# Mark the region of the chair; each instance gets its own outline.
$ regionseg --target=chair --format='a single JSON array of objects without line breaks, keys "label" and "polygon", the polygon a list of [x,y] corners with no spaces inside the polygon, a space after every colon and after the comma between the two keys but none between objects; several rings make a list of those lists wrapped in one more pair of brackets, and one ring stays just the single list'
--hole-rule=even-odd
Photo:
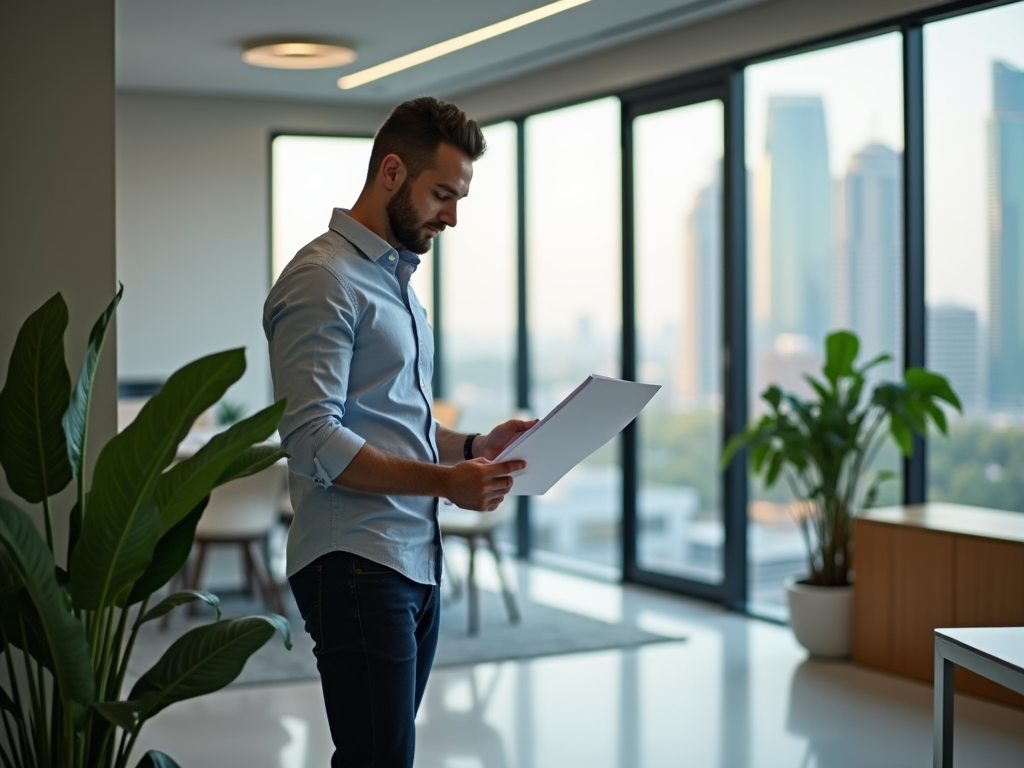
[{"label": "chair", "polygon": [[246,593],[252,595],[254,582],[258,584],[265,601],[279,614],[284,615],[285,611],[279,589],[267,566],[265,551],[268,535],[279,522],[280,510],[280,489],[285,480],[287,465],[282,461],[256,474],[233,481],[214,490],[197,527],[195,539],[195,565],[187,576],[188,588],[198,590],[208,548],[217,545],[232,545],[241,547],[245,563]]},{"label": "chair", "polygon": [[[479,596],[475,578],[475,564],[477,543],[482,540],[486,543],[495,560],[509,621],[514,624],[519,622],[521,617],[515,595],[509,587],[504,571],[504,565],[495,538],[495,531],[504,522],[514,509],[514,504],[503,503],[494,511],[481,513],[448,508],[443,508],[438,512],[442,537],[457,537],[467,541],[469,549],[469,562],[466,580],[468,595],[468,634],[475,635],[479,633]],[[454,596],[461,594],[461,583],[453,572],[450,576]]]}]

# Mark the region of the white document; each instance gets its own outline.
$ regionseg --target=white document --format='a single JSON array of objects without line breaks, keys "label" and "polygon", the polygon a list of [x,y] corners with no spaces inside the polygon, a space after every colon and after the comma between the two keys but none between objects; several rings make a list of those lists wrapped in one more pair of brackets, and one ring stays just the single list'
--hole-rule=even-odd
[{"label": "white document", "polygon": [[634,419],[659,390],[661,386],[627,381],[593,374],[546,416],[506,448],[494,461],[498,462],[515,459],[525,460],[528,465],[526,469],[512,474],[514,481],[510,496],[543,495],[572,468],[614,437]]}]

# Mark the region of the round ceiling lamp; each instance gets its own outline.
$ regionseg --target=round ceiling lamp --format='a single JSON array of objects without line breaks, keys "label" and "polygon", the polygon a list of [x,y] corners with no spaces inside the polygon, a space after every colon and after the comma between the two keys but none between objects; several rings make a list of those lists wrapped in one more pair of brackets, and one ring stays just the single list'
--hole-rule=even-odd
[{"label": "round ceiling lamp", "polygon": [[247,42],[244,47],[242,58],[247,64],[263,67],[285,69],[317,69],[344,66],[356,60],[357,54],[353,46],[342,41],[308,38],[264,38]]}]

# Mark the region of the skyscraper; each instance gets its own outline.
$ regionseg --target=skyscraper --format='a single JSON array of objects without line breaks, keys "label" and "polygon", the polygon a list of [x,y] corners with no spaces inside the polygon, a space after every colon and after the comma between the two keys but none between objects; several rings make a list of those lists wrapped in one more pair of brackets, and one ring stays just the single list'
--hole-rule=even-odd
[{"label": "skyscraper", "polygon": [[806,336],[815,349],[820,345],[830,324],[830,299],[833,228],[832,184],[829,167],[828,143],[823,102],[820,96],[774,96],[770,98],[764,161],[758,171],[755,193],[755,318],[760,321],[757,331],[763,345],[770,346],[780,333]]},{"label": "skyscraper", "polygon": [[861,340],[861,356],[867,360],[883,352],[892,355],[897,362],[886,374],[891,375],[898,370],[902,344],[901,188],[902,182],[901,155],[890,148],[878,143],[871,143],[851,158],[842,186],[841,203],[838,207],[839,242],[836,265],[837,279],[846,317],[837,318],[838,323],[856,331]]},{"label": "skyscraper", "polygon": [[996,410],[1024,408],[1024,308],[1020,305],[1024,297],[1024,72],[996,60],[993,64],[993,111],[988,127],[989,225],[989,384],[990,406]]},{"label": "skyscraper", "polygon": [[685,292],[682,342],[683,348],[678,358],[682,364],[679,371],[679,392],[686,398],[705,402],[720,392],[720,351],[722,340],[721,296],[722,232],[721,205],[722,197],[720,163],[715,169],[711,183],[698,193],[686,222],[686,252],[684,258]]},{"label": "skyscraper", "polygon": [[968,307],[951,304],[939,304],[927,307],[927,340],[926,361],[927,367],[947,377],[952,387],[961,399],[965,412],[969,414],[982,408],[980,372],[981,353],[980,348],[980,335],[977,311]]}]

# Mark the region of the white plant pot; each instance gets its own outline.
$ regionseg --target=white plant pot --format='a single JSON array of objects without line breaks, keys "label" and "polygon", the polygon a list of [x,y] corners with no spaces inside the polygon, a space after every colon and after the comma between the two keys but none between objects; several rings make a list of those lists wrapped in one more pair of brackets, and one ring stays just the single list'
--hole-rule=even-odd
[{"label": "white plant pot", "polygon": [[824,587],[798,583],[794,577],[786,581],[786,585],[790,615],[790,624],[797,639],[814,657],[839,659],[849,657],[852,651],[852,621],[853,587]]}]

